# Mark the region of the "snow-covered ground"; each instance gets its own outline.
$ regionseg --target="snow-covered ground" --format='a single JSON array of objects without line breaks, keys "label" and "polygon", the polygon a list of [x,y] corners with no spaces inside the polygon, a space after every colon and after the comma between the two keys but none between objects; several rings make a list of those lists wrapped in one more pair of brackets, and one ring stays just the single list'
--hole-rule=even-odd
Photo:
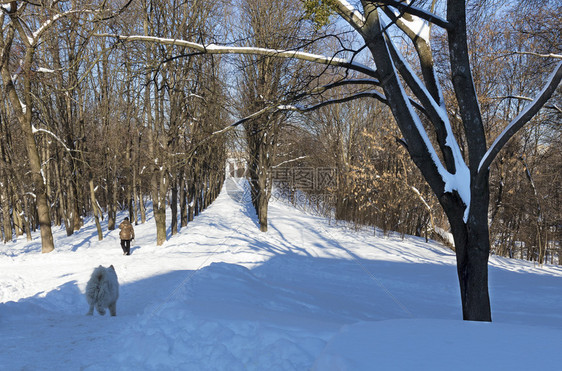
[{"label": "snow-covered ground", "polygon": [[[237,183],[229,178],[219,198],[203,213],[160,247],[156,246],[154,219],[137,226],[131,257],[122,255],[117,231],[105,231],[103,241],[99,241],[92,220],[70,238],[62,228],[54,232],[56,251],[41,255],[38,233],[32,242],[21,241],[0,245],[0,370],[450,370],[559,370],[562,360],[562,267],[539,267],[529,262],[492,257],[490,264],[490,285],[494,323],[462,322],[454,255],[445,247],[416,238],[374,237],[371,231],[356,231],[333,225],[321,217],[308,215],[276,200],[270,204],[269,233],[258,232],[256,217]],[[114,265],[121,285],[116,317],[86,316],[88,308],[83,292],[92,270],[99,265]]]}]

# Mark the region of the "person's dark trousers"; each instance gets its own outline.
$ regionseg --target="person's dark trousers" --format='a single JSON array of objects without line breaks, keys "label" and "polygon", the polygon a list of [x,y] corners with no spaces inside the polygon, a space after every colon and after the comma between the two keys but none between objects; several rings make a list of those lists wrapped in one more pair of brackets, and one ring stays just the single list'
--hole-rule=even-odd
[{"label": "person's dark trousers", "polygon": [[121,246],[124,253],[124,254],[129,255],[130,255],[130,244],[131,240],[121,240]]}]

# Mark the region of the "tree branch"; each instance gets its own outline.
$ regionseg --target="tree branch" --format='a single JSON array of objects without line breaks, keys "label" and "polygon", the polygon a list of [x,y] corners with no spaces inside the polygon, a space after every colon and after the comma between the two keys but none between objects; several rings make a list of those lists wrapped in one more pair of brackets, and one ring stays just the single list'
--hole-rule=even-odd
[{"label": "tree branch", "polygon": [[360,33],[365,21],[364,16],[357,10],[346,0],[334,0],[333,3],[336,8],[336,12],[345,20],[355,29]]},{"label": "tree branch", "polygon": [[[412,92],[425,109],[426,115],[434,126],[437,135],[438,143],[442,153],[446,168],[450,172],[454,174],[458,163],[462,162],[462,156],[456,140],[453,134],[449,120],[445,110],[429,91],[428,87],[422,83],[407,61],[396,47],[390,38],[387,34],[387,41],[388,48],[394,60],[395,65],[406,84],[409,86]],[[432,90],[437,91],[437,96],[441,97],[436,80]]]},{"label": "tree branch", "polygon": [[533,52],[516,52],[515,54],[527,55],[539,57],[544,58],[549,58],[562,59],[562,55],[560,54],[548,53],[550,54],[544,54]]},{"label": "tree branch", "polygon": [[411,3],[407,3],[402,1],[390,0],[380,0],[376,2],[391,6],[397,9],[401,12],[417,16],[429,22],[445,29],[449,29],[453,26],[446,20],[430,12],[412,5]]},{"label": "tree branch", "polygon": [[293,111],[297,112],[302,113],[310,112],[329,105],[343,103],[366,97],[374,98],[385,104],[389,104],[383,94],[375,90],[368,90],[370,91],[361,92],[341,98],[328,100],[312,106],[306,107],[300,107],[296,105],[283,105],[277,106],[280,111]]},{"label": "tree branch", "polygon": [[270,57],[292,58],[316,63],[334,67],[341,67],[350,69],[364,74],[371,77],[378,78],[378,71],[357,62],[335,57],[329,57],[322,55],[304,52],[296,50],[282,50],[254,47],[246,47],[226,46],[214,44],[203,44],[176,39],[162,38],[154,37],[150,36],[134,35],[129,36],[113,34],[96,34],[95,37],[111,37],[123,41],[132,42],[136,41],[185,47],[197,50],[205,54],[233,54],[260,55]]},{"label": "tree branch", "polygon": [[545,104],[555,91],[562,79],[562,62],[559,62],[555,69],[550,75],[549,80],[543,89],[530,105],[528,105],[503,131],[496,139],[483,157],[478,168],[478,177],[482,177],[505,144],[539,111]]},{"label": "tree branch", "polygon": [[[533,101],[533,99],[529,97],[514,95],[509,95],[505,96],[491,97],[491,99],[505,100],[506,99],[515,99],[520,100]],[[562,108],[559,107],[554,104],[552,105],[544,105],[544,108],[557,111],[557,112],[562,113]]]}]

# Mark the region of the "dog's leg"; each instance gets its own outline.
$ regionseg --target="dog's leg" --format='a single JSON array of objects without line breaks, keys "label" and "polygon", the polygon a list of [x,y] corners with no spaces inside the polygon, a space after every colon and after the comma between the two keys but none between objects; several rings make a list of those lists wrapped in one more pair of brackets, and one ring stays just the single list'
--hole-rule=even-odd
[{"label": "dog's leg", "polygon": [[89,308],[89,310],[87,314],[86,315],[92,316],[93,314],[94,306],[92,303]]},{"label": "dog's leg", "polygon": [[112,303],[108,306],[110,313],[111,316],[116,316],[116,302],[115,302],[113,303]]},{"label": "dog's leg", "polygon": [[105,315],[105,311],[106,312],[104,307],[100,305],[97,305],[96,308],[99,314],[103,316]]}]

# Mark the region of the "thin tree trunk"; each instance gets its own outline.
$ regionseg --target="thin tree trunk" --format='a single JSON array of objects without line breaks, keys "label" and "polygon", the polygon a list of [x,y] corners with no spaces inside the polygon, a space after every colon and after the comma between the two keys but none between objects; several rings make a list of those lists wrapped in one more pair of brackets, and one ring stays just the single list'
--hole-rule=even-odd
[{"label": "thin tree trunk", "polygon": [[174,177],[171,189],[171,200],[170,204],[171,212],[171,234],[174,235],[178,233],[178,220],[177,216],[178,208],[178,181],[177,177]]},{"label": "thin tree trunk", "polygon": [[[0,186],[0,202],[2,206],[3,221],[4,239],[4,243],[9,242],[13,240],[11,218],[9,197],[8,192],[8,187]],[[7,178],[6,176],[3,176],[2,181],[6,182]]]},{"label": "thin tree trunk", "polygon": [[67,236],[71,236],[73,233],[73,219],[74,221],[73,211],[74,209],[73,204],[75,197],[73,190],[74,190],[70,185],[71,180],[67,177],[66,182],[67,195],[65,205],[66,206],[65,213],[65,227]]},{"label": "thin tree trunk", "polygon": [[108,216],[108,230],[115,230],[116,226],[116,213],[117,191],[117,180],[116,182],[114,171],[110,171],[108,178],[108,187],[107,200],[108,204],[107,208]]},{"label": "thin tree trunk", "polygon": [[180,173],[179,179],[180,193],[180,212],[181,228],[186,227],[188,223],[187,199],[186,180],[184,176],[184,170],[182,169]]},{"label": "thin tree trunk", "polygon": [[26,237],[27,241],[32,241],[31,229],[30,220],[32,219],[31,216],[30,211],[29,202],[26,196],[24,196],[24,214],[22,215],[23,223],[24,228],[26,233]]},{"label": "thin tree trunk", "polygon": [[55,225],[60,226],[64,222],[66,218],[65,211],[65,203],[64,196],[62,190],[63,189],[62,178],[60,170],[60,166],[58,162],[55,162],[55,175],[57,187],[57,191],[58,207],[57,215],[58,223]]},{"label": "thin tree trunk", "polygon": [[[194,217],[194,207],[196,194],[195,193],[195,182],[193,178],[189,181],[187,196],[188,202],[188,220],[189,222],[193,221]],[[195,170],[192,172],[195,173]]]},{"label": "thin tree trunk", "polygon": [[[28,119],[23,120],[22,125],[26,127],[24,129],[26,145],[28,153],[29,163],[31,168],[32,180],[35,186],[37,209],[39,219],[42,248],[42,253],[47,253],[54,250],[54,244],[51,227],[50,210],[46,194],[45,187],[41,173],[41,160],[40,160],[31,127],[31,114]],[[27,107],[30,111],[31,106]]]},{"label": "thin tree trunk", "polygon": [[98,235],[98,240],[103,240],[103,234],[100,222],[101,211],[99,208],[98,203],[96,199],[95,193],[95,189],[93,179],[90,179],[89,182],[90,195],[95,222]]},{"label": "thin tree trunk", "polygon": [[143,197],[140,191],[139,191],[137,199],[138,199],[138,203],[140,211],[141,218],[141,222],[143,225],[146,221],[146,211],[144,203]]},{"label": "thin tree trunk", "polygon": [[161,245],[167,240],[166,229],[166,207],[165,176],[164,171],[155,171],[152,177],[151,186],[152,190],[153,208],[154,215],[157,233],[157,246]]}]

